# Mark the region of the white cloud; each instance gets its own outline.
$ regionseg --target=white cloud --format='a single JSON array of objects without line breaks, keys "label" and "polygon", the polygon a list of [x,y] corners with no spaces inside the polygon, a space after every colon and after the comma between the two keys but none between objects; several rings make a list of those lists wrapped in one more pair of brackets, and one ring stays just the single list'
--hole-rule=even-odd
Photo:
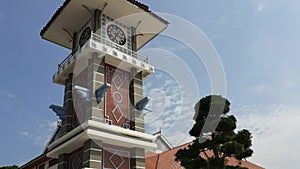
[{"label": "white cloud", "polygon": [[258,12],[262,12],[265,8],[265,3],[259,3],[257,6],[257,8]]},{"label": "white cloud", "polygon": [[[156,66],[156,73],[153,75],[144,82],[143,91],[145,96],[150,96],[150,103],[145,107],[153,110],[145,116],[145,128],[147,133],[152,133],[157,132],[161,127],[163,135],[175,146],[176,146],[190,140],[188,133],[194,123],[192,119],[194,114],[193,106],[199,98],[199,89],[197,81],[194,74],[186,63],[178,56],[170,52],[177,50],[184,50],[186,47],[172,50],[167,46],[168,51],[161,49],[153,49],[145,50],[145,55],[151,57],[151,63]],[[177,47],[175,43],[174,47]]]},{"label": "white cloud", "polygon": [[15,98],[15,95],[11,93],[9,93],[7,94],[8,98],[12,98],[10,99]]},{"label": "white cloud", "polygon": [[256,92],[265,92],[272,86],[269,86],[265,84],[259,84],[257,85],[252,87],[251,91],[252,89],[252,92],[258,93]]},{"label": "white cloud", "polygon": [[171,143],[175,146],[179,145],[191,140],[191,137],[189,137],[188,132],[193,124],[192,118],[194,113],[193,106],[197,96],[195,96],[194,92],[190,91],[189,85],[186,85],[186,87],[182,87],[178,82],[167,74],[161,73],[157,73],[159,78],[154,77],[151,82],[145,83],[144,90],[145,95],[149,96],[150,100],[149,105],[148,103],[147,108],[153,110],[145,116],[146,130],[147,133],[155,133],[161,128],[164,135]]},{"label": "white cloud", "polygon": [[49,121],[47,122],[49,123],[47,123],[49,127],[54,128],[58,127],[57,126],[57,121],[51,121],[53,122]]},{"label": "white cloud", "polygon": [[19,133],[21,134],[20,135],[28,137],[29,136],[29,132],[27,131],[23,131]]},{"label": "white cloud", "polygon": [[44,123],[41,123],[37,124],[38,127],[30,129],[22,130],[24,131],[19,132],[20,135],[28,139],[32,140],[32,142],[34,145],[41,146],[45,146],[49,138],[53,132],[57,125],[57,122],[55,121],[48,121]]},{"label": "white cloud", "polygon": [[298,164],[300,156],[297,150],[300,150],[299,141],[300,137],[300,133],[296,130],[300,128],[300,107],[288,107],[281,105],[259,106],[244,106],[240,105],[231,112],[237,111],[241,113],[237,116],[238,120],[239,128],[244,128],[248,129],[252,132],[253,136],[253,145],[254,153],[253,157],[249,159],[251,161],[261,165],[267,168],[277,169],[286,168],[295,168]]},{"label": "white cloud", "polygon": [[192,141],[193,139],[194,138],[190,137],[188,133],[178,132],[179,131],[175,131],[172,133],[166,133],[165,136],[168,140],[174,147],[180,145],[181,145],[188,142]]}]

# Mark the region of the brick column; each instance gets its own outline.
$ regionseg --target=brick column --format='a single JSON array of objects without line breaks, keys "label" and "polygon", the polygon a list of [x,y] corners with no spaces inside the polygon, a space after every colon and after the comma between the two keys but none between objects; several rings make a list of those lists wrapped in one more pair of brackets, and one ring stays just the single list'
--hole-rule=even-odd
[{"label": "brick column", "polygon": [[[142,83],[143,85],[142,78],[142,72],[137,73],[135,68],[134,67],[131,71],[131,73],[133,76],[133,78],[130,85],[130,98],[131,104],[135,107],[137,102],[143,98],[143,94]],[[144,115],[140,112],[136,110],[133,110],[132,115],[133,127],[132,129],[136,131],[143,132],[144,132]]]},{"label": "brick column", "polygon": [[144,149],[138,148],[133,148],[132,151],[133,165],[133,169],[145,169],[145,153]]},{"label": "brick column", "polygon": [[101,141],[97,141],[89,140],[84,143],[83,158],[83,167],[97,169],[102,169],[102,158],[103,154],[101,146],[102,146],[102,142]]},{"label": "brick column", "polygon": [[72,122],[73,108],[72,91],[72,81],[73,75],[72,72],[66,80],[65,83],[64,101],[64,106],[67,110],[66,112],[66,116],[64,120],[62,122],[62,126],[63,134],[65,134],[72,130]]},{"label": "brick column", "polygon": [[59,154],[58,165],[58,169],[68,169],[69,167],[68,163],[69,159],[68,158],[68,154],[61,154],[60,156]]},{"label": "brick column", "polygon": [[93,120],[95,121],[104,122],[104,97],[103,100],[99,103],[97,103],[95,95],[95,91],[101,86],[104,84],[104,72],[105,74],[104,65],[104,59],[99,59],[98,54],[99,53],[94,53],[93,52],[92,57],[89,61],[88,74],[88,89],[91,90],[91,99],[87,106],[86,120],[87,119]]}]

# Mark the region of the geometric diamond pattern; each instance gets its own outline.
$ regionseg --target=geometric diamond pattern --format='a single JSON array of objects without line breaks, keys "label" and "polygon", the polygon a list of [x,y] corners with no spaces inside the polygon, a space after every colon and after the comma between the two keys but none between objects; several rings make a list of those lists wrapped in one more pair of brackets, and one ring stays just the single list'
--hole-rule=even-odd
[{"label": "geometric diamond pattern", "polygon": [[120,105],[116,105],[114,109],[113,108],[112,113],[114,118],[117,122],[118,124],[120,120],[121,120],[123,116],[123,114],[119,106]]},{"label": "geometric diamond pattern", "polygon": [[109,120],[106,120],[106,123],[110,123],[113,125],[119,126],[125,128],[130,128],[131,124],[129,123],[124,124],[126,121],[126,119],[130,119],[130,114],[131,108],[129,94],[129,90],[128,90],[130,82],[130,73],[126,71],[117,68],[106,63],[105,68],[106,66],[105,71],[106,76],[105,79],[106,83],[112,84],[111,85],[111,90],[108,90],[105,99],[105,106],[106,108],[105,113],[105,117]]},{"label": "geometric diamond pattern", "polygon": [[120,74],[116,74],[116,76],[115,74],[112,80],[113,83],[117,90],[119,90],[123,84],[122,80],[119,75]]},{"label": "geometric diamond pattern", "polygon": [[124,160],[117,150],[116,150],[112,156],[110,156],[109,160],[114,167],[114,169],[118,169],[123,165],[125,161]]}]

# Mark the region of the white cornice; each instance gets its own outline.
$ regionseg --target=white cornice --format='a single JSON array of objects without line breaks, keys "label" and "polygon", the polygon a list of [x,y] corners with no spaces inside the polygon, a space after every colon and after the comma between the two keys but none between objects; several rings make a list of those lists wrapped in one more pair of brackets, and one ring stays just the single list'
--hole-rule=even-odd
[{"label": "white cornice", "polygon": [[48,146],[49,152],[47,153],[47,157],[57,158],[59,154],[64,153],[69,153],[78,148],[83,146],[84,142],[90,139],[100,141],[105,144],[127,147],[128,148],[142,148],[148,151],[156,148],[158,146],[154,142],[156,136],[131,130],[94,121],[89,120],[57,140]]}]

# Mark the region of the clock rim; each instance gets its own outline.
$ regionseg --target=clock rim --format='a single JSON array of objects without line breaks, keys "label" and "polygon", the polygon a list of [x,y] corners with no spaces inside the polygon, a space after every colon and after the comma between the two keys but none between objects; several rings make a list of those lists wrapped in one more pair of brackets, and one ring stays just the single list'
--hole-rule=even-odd
[{"label": "clock rim", "polygon": [[[83,30],[81,34],[78,42],[80,47],[82,47],[88,40],[89,39],[91,38],[92,29],[88,26],[89,27],[87,27]],[[83,36],[86,32],[88,29],[90,33],[89,34],[88,38],[86,36],[84,40],[83,41]]]},{"label": "clock rim", "polygon": [[[110,24],[106,27],[106,31],[107,37],[108,37],[111,42],[112,40],[112,42],[122,46],[126,45],[127,41],[126,33],[125,32],[121,27],[122,26],[120,26],[116,24]],[[125,42],[121,44],[114,41],[112,39],[109,35],[108,32],[109,27],[110,27],[113,26],[119,29],[124,36],[124,38],[125,39],[121,40]]]}]

